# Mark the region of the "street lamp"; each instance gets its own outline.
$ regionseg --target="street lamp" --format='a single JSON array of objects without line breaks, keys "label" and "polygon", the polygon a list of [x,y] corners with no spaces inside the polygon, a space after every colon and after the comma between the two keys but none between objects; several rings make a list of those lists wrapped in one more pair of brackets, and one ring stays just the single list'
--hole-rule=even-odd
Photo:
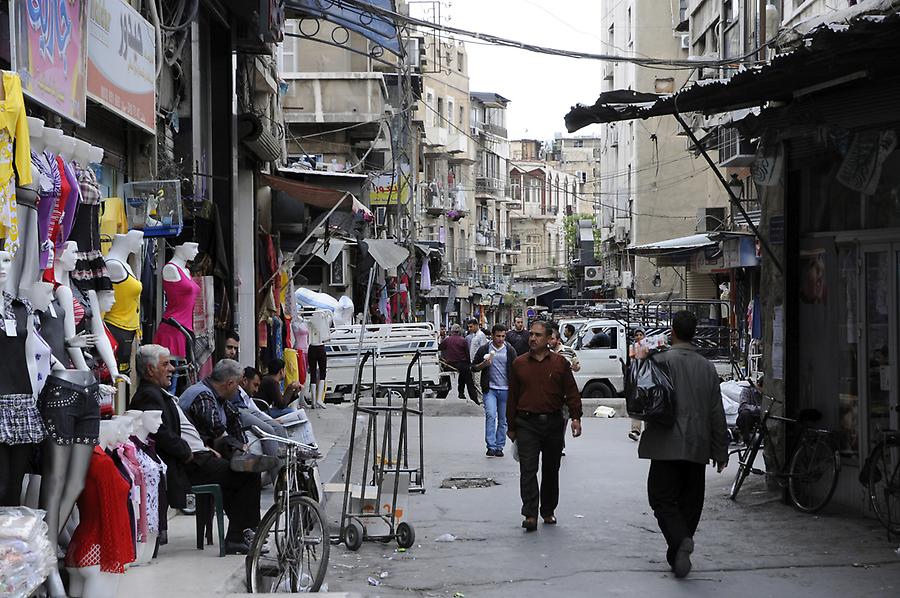
[{"label": "street lamp", "polygon": [[728,186],[731,192],[739,201],[742,197],[744,190],[744,183],[739,179],[737,174],[732,174],[731,179],[728,183]]}]

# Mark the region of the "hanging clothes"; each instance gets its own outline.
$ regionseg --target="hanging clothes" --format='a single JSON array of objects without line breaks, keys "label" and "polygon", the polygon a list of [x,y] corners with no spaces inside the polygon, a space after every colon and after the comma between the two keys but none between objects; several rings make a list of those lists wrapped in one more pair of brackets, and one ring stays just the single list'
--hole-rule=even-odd
[{"label": "hanging clothes", "polygon": [[285,384],[289,385],[295,382],[302,384],[306,380],[300,380],[299,364],[297,350],[286,348],[283,353],[283,359],[285,363]]},{"label": "hanging clothes", "polygon": [[78,182],[74,172],[71,167],[61,156],[57,156],[56,160],[60,175],[60,194],[55,206],[51,212],[51,216],[48,240],[54,250],[58,250],[69,237],[80,199],[80,192]]},{"label": "hanging clothes", "polygon": [[127,443],[116,449],[123,462],[129,470],[134,481],[131,492],[132,502],[135,506],[136,528],[137,532],[136,536],[137,542],[146,542],[148,531],[148,490],[147,483],[144,477],[143,469],[137,455],[137,448],[131,443]]},{"label": "hanging clothes", "polygon": [[32,161],[40,173],[40,185],[38,193],[40,198],[38,205],[38,231],[40,251],[40,270],[50,267],[49,260],[51,244],[49,237],[51,225],[52,214],[55,209],[61,192],[62,180],[57,161],[51,153],[45,151],[38,154],[32,154]]},{"label": "hanging clothes", "polygon": [[429,259],[427,258],[423,260],[420,275],[420,285],[419,287],[421,291],[430,291],[432,287],[432,283],[430,270]]},{"label": "hanging clothes", "polygon": [[101,246],[100,251],[105,255],[108,251],[116,234],[124,234],[128,232],[128,224],[126,210],[123,198],[113,197],[102,199],[102,212],[100,222],[100,240]]},{"label": "hanging clothes", "polygon": [[81,568],[99,565],[102,572],[121,574],[125,572],[125,565],[135,560],[135,552],[130,532],[131,524],[127,507],[130,485],[117,468],[112,458],[99,447],[95,447],[85,481],[85,486],[77,502],[80,520],[67,549],[65,562],[67,566]]},{"label": "hanging clothes", "polygon": [[87,290],[111,290],[112,286],[101,251],[100,210],[102,201],[99,184],[92,168],[83,168],[76,165],[75,171],[80,193],[80,203],[75,215],[69,240],[76,242],[78,246],[75,269],[71,274],[73,281],[79,286]]},{"label": "hanging clothes", "polygon": [[213,201],[188,198],[183,201],[184,228],[182,233],[174,243],[176,245],[186,242],[194,242],[198,244],[199,255],[193,262],[196,271],[205,275],[212,275],[220,279],[227,279],[230,274],[227,258],[225,239],[222,230],[218,207]]},{"label": "hanging clothes", "polygon": [[[131,440],[137,449],[135,455],[141,469],[145,485],[145,497],[144,510],[146,518],[146,533],[150,535],[158,535],[160,530],[160,511],[159,502],[161,481],[166,472],[166,467],[164,463],[153,458],[149,452],[149,445],[142,443],[137,437],[132,437]],[[147,537],[143,536],[145,543]]]},{"label": "hanging clothes", "polygon": [[26,342],[28,335],[28,322],[32,314],[30,304],[14,298],[6,292],[2,292],[2,308],[3,318],[16,322],[16,335],[0,334],[0,354],[3,358],[0,362],[0,443],[9,445],[38,443],[45,438],[45,429],[39,412],[29,376],[22,374],[27,371]]},{"label": "hanging clothes", "polygon": [[3,71],[2,78],[5,99],[0,100],[0,238],[5,239],[4,249],[14,255],[19,247],[18,216],[15,188],[18,180],[18,185],[22,186],[31,184],[32,180],[30,140],[20,77],[15,72]]}]

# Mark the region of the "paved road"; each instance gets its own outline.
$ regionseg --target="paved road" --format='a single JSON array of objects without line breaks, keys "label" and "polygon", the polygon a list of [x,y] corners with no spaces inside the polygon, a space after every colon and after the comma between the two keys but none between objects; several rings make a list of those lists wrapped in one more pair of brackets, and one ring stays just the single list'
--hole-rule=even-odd
[{"label": "paved road", "polygon": [[[453,596],[458,592],[468,597],[537,596],[553,592],[561,596],[729,596],[776,597],[796,595],[855,597],[900,596],[900,557],[895,552],[898,542],[888,543],[882,530],[874,522],[825,511],[821,516],[806,516],[785,506],[764,491],[761,479],[749,480],[737,505],[724,497],[734,468],[720,476],[709,470],[706,509],[696,539],[693,574],[686,580],[674,580],[664,559],[664,542],[646,502],[645,484],[647,463],[636,459],[636,444],[627,439],[628,419],[586,419],[584,437],[570,442],[562,469],[562,501],[557,513],[560,524],[526,535],[520,527],[517,465],[511,458],[491,459],[484,457],[481,419],[476,417],[426,417],[427,494],[412,498],[411,511],[417,534],[417,545],[405,553],[396,552],[396,545],[368,542],[356,553],[335,545],[327,580],[330,591],[353,591],[372,596]],[[442,479],[461,475],[491,476],[501,484],[492,488],[440,489]],[[434,540],[446,532],[457,536],[456,542],[439,543]],[[379,579],[377,588],[366,583],[369,576]]]}]

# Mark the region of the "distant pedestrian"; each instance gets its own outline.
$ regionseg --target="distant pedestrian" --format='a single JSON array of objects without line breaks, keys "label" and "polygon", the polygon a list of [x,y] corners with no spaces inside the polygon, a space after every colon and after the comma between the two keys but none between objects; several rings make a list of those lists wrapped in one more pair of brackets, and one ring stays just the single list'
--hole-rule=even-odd
[{"label": "distant pedestrian", "polygon": [[523,316],[519,315],[514,318],[513,327],[507,334],[507,340],[513,347],[516,351],[518,355],[523,355],[529,351],[529,339],[530,333],[525,327]]},{"label": "distant pedestrian", "polygon": [[470,399],[477,404],[478,400],[477,393],[472,376],[468,345],[461,332],[460,324],[452,324],[450,334],[440,343],[438,348],[444,361],[458,372],[458,393],[460,399],[465,399],[465,391],[468,390]]},{"label": "distant pedestrian", "polygon": [[573,324],[570,323],[565,325],[563,331],[563,335],[561,339],[564,344],[569,345],[573,340],[575,338],[576,332],[575,328]]},{"label": "distant pedestrian", "polygon": [[[553,352],[561,355],[568,361],[573,373],[579,372],[581,368],[576,352],[569,346],[562,344],[562,340],[560,334],[559,329],[554,327],[552,330],[549,343],[549,349]],[[563,442],[561,455],[565,457],[565,431],[568,426],[569,418],[568,408],[564,405],[562,410],[563,416]]]},{"label": "distant pedestrian", "polygon": [[506,412],[509,388],[509,379],[513,363],[517,356],[515,349],[506,341],[507,327],[501,324],[495,324],[492,328],[492,342],[482,347],[477,351],[472,370],[481,372],[481,386],[483,393],[483,402],[485,414],[485,428],[486,456],[503,457],[508,426]]},{"label": "distant pedestrian", "polygon": [[[573,438],[581,435],[582,402],[568,361],[559,354],[551,352],[548,346],[551,328],[547,322],[537,320],[531,324],[529,352],[517,358],[513,364],[510,380],[510,392],[507,407],[508,435],[517,445],[520,469],[520,490],[524,520],[522,526],[527,532],[537,529],[537,517],[540,512],[545,524],[556,524],[555,512],[559,499],[559,470],[564,436],[562,407],[566,405],[569,410]],[[540,462],[541,483],[536,479]]]},{"label": "distant pedestrian", "polygon": [[[629,357],[634,358],[641,343],[645,337],[645,331],[641,328],[637,328],[634,332],[634,343],[629,348]],[[631,429],[627,436],[634,441],[638,441],[642,430],[642,420],[635,419],[631,419]]]},{"label": "distant pedestrian", "polygon": [[651,460],[647,484],[649,503],[668,544],[667,561],[678,579],[687,576],[692,567],[690,556],[694,549],[694,537],[704,504],[706,464],[713,460],[720,474],[728,465],[727,431],[718,378],[714,366],[692,345],[697,323],[695,316],[687,311],[679,311],[672,317],[671,348],[654,356],[655,361],[667,367],[675,389],[676,403],[676,422],[671,428],[647,421],[639,446],[639,457]]},{"label": "distant pedestrian", "polygon": [[490,342],[484,332],[480,327],[477,320],[473,319],[470,319],[467,324],[468,332],[469,334],[465,337],[468,344],[470,356],[469,357],[470,361],[474,361],[476,352],[483,346],[487,345]]}]

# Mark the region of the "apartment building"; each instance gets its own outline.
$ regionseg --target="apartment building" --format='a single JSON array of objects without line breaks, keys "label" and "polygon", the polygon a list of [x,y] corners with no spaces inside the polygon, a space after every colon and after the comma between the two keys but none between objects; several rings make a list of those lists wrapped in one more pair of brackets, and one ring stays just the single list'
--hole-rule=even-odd
[{"label": "apartment building", "polygon": [[597,215],[600,211],[600,196],[601,176],[600,157],[604,139],[600,137],[563,137],[559,134],[553,141],[548,152],[547,159],[551,166],[558,170],[574,176],[576,185],[575,196],[572,206],[571,215]]},{"label": "apartment building", "polygon": [[[696,232],[697,208],[708,205],[708,198],[713,192],[707,182],[707,164],[689,153],[677,122],[669,117],[604,124],[600,149],[600,169],[602,180],[598,193],[602,262],[595,282],[606,285],[610,296],[654,300],[688,295],[692,277],[675,268],[660,267],[652,260],[631,255],[629,247],[692,235]],[[680,34],[672,30],[680,22],[675,20],[688,7],[678,0],[603,0],[601,31],[606,41],[605,49],[614,53],[659,57],[686,58],[688,53]],[[626,62],[607,62],[602,65],[602,91],[631,90],[673,94],[685,83],[691,71],[640,67]],[[661,4],[669,4],[670,10],[661,10]],[[704,289],[705,294],[713,293],[715,289]]]}]

